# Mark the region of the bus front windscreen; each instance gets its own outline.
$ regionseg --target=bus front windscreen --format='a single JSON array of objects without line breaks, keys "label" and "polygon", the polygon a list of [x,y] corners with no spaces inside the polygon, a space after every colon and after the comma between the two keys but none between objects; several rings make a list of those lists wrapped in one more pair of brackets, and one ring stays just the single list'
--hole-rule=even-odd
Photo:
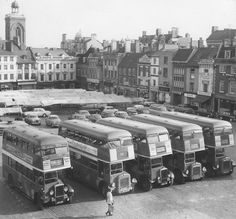
[{"label": "bus front windscreen", "polygon": [[216,150],[216,158],[224,157],[225,156],[224,153],[224,148],[219,148],[217,149]]},{"label": "bus front windscreen", "polygon": [[111,164],[111,175],[115,174],[120,173],[123,171],[123,166],[121,162],[119,163]]},{"label": "bus front windscreen", "polygon": [[152,158],[151,160],[151,164],[152,168],[159,167],[163,166],[162,165],[162,158],[161,157],[159,158]]},{"label": "bus front windscreen", "polygon": [[57,181],[58,180],[58,176],[57,171],[51,171],[53,172],[49,172],[44,174],[44,178],[45,184],[53,183]]},{"label": "bus front windscreen", "polygon": [[195,153],[187,153],[189,154],[185,154],[185,163],[190,163],[195,161]]},{"label": "bus front windscreen", "polygon": [[164,142],[169,140],[169,136],[168,133],[161,133],[160,132],[159,137],[160,142]]},{"label": "bus front windscreen", "polygon": [[125,138],[123,139],[122,140],[122,146],[128,146],[133,145],[133,143],[132,138]]},{"label": "bus front windscreen", "polygon": [[201,130],[193,130],[195,131],[191,131],[185,132],[183,134],[183,140],[188,140],[196,138],[194,139],[196,139],[204,137],[203,136],[203,134]]},{"label": "bus front windscreen", "polygon": [[153,135],[148,135],[147,138],[148,143],[151,144],[157,144],[155,143],[159,142],[158,136],[155,134],[151,134]]}]

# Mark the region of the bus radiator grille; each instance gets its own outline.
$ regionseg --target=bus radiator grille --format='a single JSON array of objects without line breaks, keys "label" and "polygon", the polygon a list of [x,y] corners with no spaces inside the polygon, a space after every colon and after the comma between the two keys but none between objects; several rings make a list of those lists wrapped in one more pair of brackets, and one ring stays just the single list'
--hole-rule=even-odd
[{"label": "bus radiator grille", "polygon": [[127,177],[125,178],[121,178],[120,181],[120,188],[124,188],[128,186],[129,184],[129,178]]},{"label": "bus radiator grille", "polygon": [[64,185],[58,185],[60,186],[55,186],[55,195],[56,197],[63,196],[64,196]]}]

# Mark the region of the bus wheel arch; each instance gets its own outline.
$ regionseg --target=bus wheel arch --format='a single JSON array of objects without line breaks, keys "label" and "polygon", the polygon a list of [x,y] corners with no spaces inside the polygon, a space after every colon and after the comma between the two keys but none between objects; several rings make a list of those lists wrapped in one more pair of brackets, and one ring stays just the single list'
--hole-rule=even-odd
[{"label": "bus wheel arch", "polygon": [[140,184],[141,188],[145,191],[150,191],[152,188],[152,184],[149,180],[147,176],[141,176],[140,179]]},{"label": "bus wheel arch", "polygon": [[185,183],[185,179],[183,175],[181,170],[179,169],[174,169],[174,173],[175,179],[174,177],[174,182],[178,184],[184,184]]},{"label": "bus wheel arch", "polygon": [[34,202],[37,206],[39,210],[42,210],[43,208],[43,204],[41,199],[39,193],[36,192],[34,195]]}]

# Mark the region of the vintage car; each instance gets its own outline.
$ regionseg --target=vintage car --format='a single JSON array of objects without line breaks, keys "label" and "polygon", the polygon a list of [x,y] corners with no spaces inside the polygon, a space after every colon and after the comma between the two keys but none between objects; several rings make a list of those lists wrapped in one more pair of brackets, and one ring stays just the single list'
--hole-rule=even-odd
[{"label": "vintage car", "polygon": [[92,122],[96,122],[100,119],[102,118],[100,114],[92,114],[87,118]]},{"label": "vintage car", "polygon": [[136,110],[138,114],[149,114],[149,108],[147,107],[142,107],[144,108],[139,108]]},{"label": "vintage car", "polygon": [[115,117],[115,114],[116,110],[112,109],[105,109],[107,110],[103,110],[101,114],[101,117],[104,118],[111,117]]},{"label": "vintage car", "polygon": [[37,116],[39,115],[35,114],[31,113],[32,114],[28,114],[25,118],[25,122],[28,124],[33,125],[41,125],[41,119]]},{"label": "vintage car", "polygon": [[27,111],[22,114],[25,116],[26,116],[33,113],[33,114],[37,114],[39,118],[40,117],[49,117],[47,116],[51,115],[51,111],[48,111],[42,108],[34,108],[33,111]]},{"label": "vintage car", "polygon": [[61,120],[58,115],[52,115],[48,116],[45,120],[46,125],[49,126],[54,127],[58,127],[61,121]]},{"label": "vintage car", "polygon": [[91,121],[85,116],[87,115],[76,113],[75,113],[68,119],[75,119],[87,121]]},{"label": "vintage car", "polygon": [[115,111],[115,116],[120,118],[124,118],[125,119],[129,117],[128,113],[125,111],[117,111],[116,113]]},{"label": "vintage car", "polygon": [[87,110],[80,110],[77,112],[76,113],[83,115],[84,115],[88,118],[90,115],[89,111]]},{"label": "vintage car", "polygon": [[132,107],[128,107],[126,111],[127,112],[129,116],[137,115],[138,114],[136,108]]}]

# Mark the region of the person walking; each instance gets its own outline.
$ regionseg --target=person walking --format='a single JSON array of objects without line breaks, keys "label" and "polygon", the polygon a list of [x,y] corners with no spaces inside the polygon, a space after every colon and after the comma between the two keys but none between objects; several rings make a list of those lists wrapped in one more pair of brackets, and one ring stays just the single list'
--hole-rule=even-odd
[{"label": "person walking", "polygon": [[108,190],[106,196],[106,202],[108,205],[108,209],[106,213],[107,217],[108,215],[111,216],[113,215],[114,205],[113,195],[112,194],[113,186],[108,186]]}]

